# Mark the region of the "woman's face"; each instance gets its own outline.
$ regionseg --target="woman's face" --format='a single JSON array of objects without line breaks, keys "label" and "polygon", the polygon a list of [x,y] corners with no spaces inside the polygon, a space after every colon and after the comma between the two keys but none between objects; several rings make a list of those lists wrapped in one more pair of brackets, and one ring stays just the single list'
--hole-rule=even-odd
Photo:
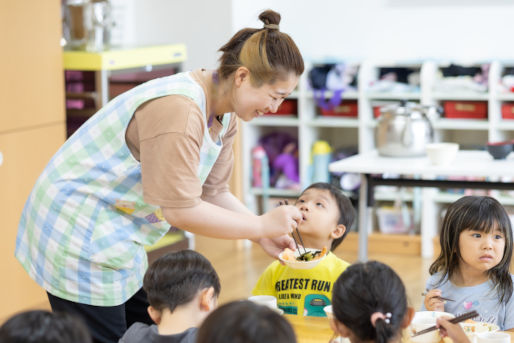
[{"label": "woman's face", "polygon": [[233,108],[238,117],[245,121],[249,121],[268,112],[275,113],[282,102],[295,88],[300,78],[293,73],[289,73],[285,79],[277,79],[273,84],[265,83],[258,87],[254,87],[251,83],[250,78],[250,74],[246,69],[241,72],[237,71],[234,85]]}]

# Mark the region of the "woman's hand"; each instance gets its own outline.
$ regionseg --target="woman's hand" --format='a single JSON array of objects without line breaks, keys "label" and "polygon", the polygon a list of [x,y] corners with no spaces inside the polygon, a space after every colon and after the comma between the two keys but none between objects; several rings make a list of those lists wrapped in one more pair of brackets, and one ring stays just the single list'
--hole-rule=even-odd
[{"label": "woman's hand", "polygon": [[425,308],[429,311],[443,311],[444,313],[444,301],[440,298],[442,295],[442,291],[438,289],[432,289],[426,293],[424,302]]},{"label": "woman's hand", "polygon": [[288,235],[283,235],[278,237],[272,238],[262,238],[257,241],[262,247],[265,252],[272,257],[277,258],[280,253],[286,248],[291,248],[289,249],[294,250],[295,248],[293,239]]},{"label": "woman's hand", "polygon": [[294,206],[288,205],[284,205],[275,208],[261,215],[261,228],[262,236],[267,238],[283,236],[291,233],[298,225],[302,219],[302,215],[299,209]]},{"label": "woman's hand", "polygon": [[440,317],[436,319],[436,324],[440,331],[441,337],[450,337],[454,343],[470,343],[469,339],[462,328],[458,323],[454,324],[448,321],[449,318],[445,317]]}]

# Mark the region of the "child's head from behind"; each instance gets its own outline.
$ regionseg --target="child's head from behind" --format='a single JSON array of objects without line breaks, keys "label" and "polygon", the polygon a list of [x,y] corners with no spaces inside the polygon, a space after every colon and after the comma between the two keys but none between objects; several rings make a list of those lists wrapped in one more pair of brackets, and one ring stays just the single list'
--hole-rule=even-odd
[{"label": "child's head from behind", "polygon": [[414,313],[413,309],[408,307],[405,287],[398,275],[388,266],[375,260],[364,263],[357,263],[350,266],[341,274],[334,285],[332,296],[332,303],[334,319],[331,324],[332,328],[344,337],[349,337],[352,342],[373,340],[378,343],[386,343],[400,334],[401,330],[409,325]]},{"label": "child's head from behind", "polygon": [[177,307],[188,304],[199,296],[201,302],[215,303],[210,307],[214,307],[218,296],[220,292],[220,283],[219,278],[215,270],[209,261],[203,255],[191,250],[184,250],[176,252],[165,254],[152,263],[144,276],[143,287],[146,292],[150,306],[149,312],[151,317],[155,320],[152,311],[156,311],[161,312],[165,310],[174,311]]},{"label": "child's head from behind", "polygon": [[221,306],[212,312],[205,320],[198,331],[196,343],[222,343],[226,342],[237,343],[255,343],[266,342],[289,343],[295,343],[296,339],[294,331],[292,327],[287,320],[275,311],[266,306],[260,305],[247,300],[229,302]]},{"label": "child's head from behind", "polygon": [[464,196],[453,203],[449,206],[443,220],[440,237],[441,253],[431,266],[430,273],[442,272],[442,276],[447,276],[451,279],[455,272],[465,264],[488,275],[491,280],[499,286],[500,294],[512,293],[512,286],[509,269],[513,246],[512,229],[509,217],[503,206],[494,198],[486,196]]},{"label": "child's head from behind", "polygon": [[355,211],[351,202],[338,188],[328,183],[319,182],[311,185],[305,189],[296,201],[296,205],[302,213],[303,219],[299,227],[303,236],[317,236],[323,238],[330,238],[331,242],[330,250],[334,250],[342,241],[347,234],[351,227],[355,218]]},{"label": "child's head from behind", "polygon": [[0,342],[5,343],[67,343],[71,342],[76,343],[91,343],[92,339],[89,332],[84,324],[78,319],[67,313],[52,312],[41,310],[33,310],[20,313],[13,316],[4,323],[0,328]]}]

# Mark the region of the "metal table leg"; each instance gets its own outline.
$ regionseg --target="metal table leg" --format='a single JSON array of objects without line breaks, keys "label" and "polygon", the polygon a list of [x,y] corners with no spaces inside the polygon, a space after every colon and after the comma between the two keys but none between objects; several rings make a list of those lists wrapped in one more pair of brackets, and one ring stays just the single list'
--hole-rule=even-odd
[{"label": "metal table leg", "polygon": [[106,105],[109,100],[108,77],[108,70],[100,70],[95,72],[95,80],[96,94],[96,106],[98,111],[101,108]]}]

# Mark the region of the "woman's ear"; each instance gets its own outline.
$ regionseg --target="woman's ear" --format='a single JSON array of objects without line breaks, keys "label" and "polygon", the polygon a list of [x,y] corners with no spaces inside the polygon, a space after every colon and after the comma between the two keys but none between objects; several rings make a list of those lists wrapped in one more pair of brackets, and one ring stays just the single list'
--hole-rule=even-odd
[{"label": "woman's ear", "polygon": [[403,319],[401,326],[403,328],[407,328],[410,324],[414,316],[415,312],[415,311],[412,307],[408,307]]},{"label": "woman's ear", "polygon": [[331,238],[333,239],[337,239],[343,236],[346,231],[346,226],[342,224],[338,224],[335,229],[331,232]]},{"label": "woman's ear", "polygon": [[208,312],[213,310],[216,305],[217,301],[214,289],[213,287],[209,287],[202,290],[201,289],[200,300],[200,309]]},{"label": "woman's ear", "polygon": [[150,317],[155,324],[159,325],[161,320],[161,311],[159,311],[151,306],[148,306],[147,311]]},{"label": "woman's ear", "polygon": [[234,82],[235,86],[239,87],[245,80],[249,79],[250,75],[250,72],[246,67],[242,66],[235,71],[234,78]]}]

